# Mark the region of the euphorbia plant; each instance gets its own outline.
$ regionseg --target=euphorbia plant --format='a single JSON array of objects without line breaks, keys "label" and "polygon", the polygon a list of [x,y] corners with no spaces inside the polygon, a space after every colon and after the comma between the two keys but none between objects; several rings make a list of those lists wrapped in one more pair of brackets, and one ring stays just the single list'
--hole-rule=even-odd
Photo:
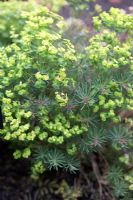
[{"label": "euphorbia plant", "polygon": [[0,46],[9,44],[13,42],[11,36],[11,32],[14,28],[16,30],[16,34],[18,34],[22,29],[24,25],[24,21],[21,14],[25,11],[29,12],[35,10],[37,6],[38,8],[39,6],[39,5],[32,1],[32,3],[20,1],[19,2],[14,0],[12,1],[8,1],[1,2],[0,0]]},{"label": "euphorbia plant", "polygon": [[[108,151],[113,149],[117,152],[131,147],[132,126],[133,94],[133,68],[131,38],[132,34],[132,25],[133,17],[123,13],[116,9],[111,9],[110,13],[103,12],[98,18],[94,18],[94,23],[97,30],[95,34],[90,40],[86,48],[79,52],[77,52],[71,42],[63,37],[63,30],[64,20],[59,16],[50,12],[45,8],[41,7],[31,12],[23,12],[21,16],[24,21],[25,25],[17,36],[13,30],[12,35],[14,43],[0,49],[0,95],[2,103],[2,109],[4,117],[4,129],[0,131],[2,138],[11,142],[15,147],[14,158],[33,158],[34,162],[32,169],[33,173],[43,173],[45,168],[58,170],[59,168],[63,168],[72,172],[78,170],[80,165],[87,154],[93,154],[93,152],[98,152],[109,143]],[[124,195],[121,188],[127,188],[123,185],[124,176],[119,176],[119,168],[116,172],[118,176],[116,181],[113,181],[113,174],[111,169],[108,177],[110,182],[115,185],[121,186],[116,193],[116,196]],[[121,41],[121,30],[125,40]],[[120,16],[120,21],[114,20]]]},{"label": "euphorbia plant", "polygon": [[[14,158],[25,157],[29,157],[33,148],[37,146],[41,152],[41,148],[48,152],[46,160],[46,165],[50,168],[66,167],[71,170],[76,170],[79,163],[74,161],[74,157],[69,156],[67,152],[71,152],[69,149],[69,141],[77,135],[81,135],[87,129],[84,125],[80,123],[76,114],[69,112],[66,108],[69,100],[69,96],[68,92],[71,86],[75,84],[74,79],[68,73],[72,70],[77,59],[74,48],[70,41],[63,38],[62,35],[62,28],[63,22],[62,18],[55,14],[48,11],[48,9],[42,7],[30,13],[26,12],[22,15],[26,24],[17,39],[14,32],[14,39],[16,42],[11,45],[1,49],[0,58],[1,56],[1,70],[0,68],[1,90],[0,94],[2,101],[2,108],[4,116],[4,128],[1,132],[5,140],[10,140],[20,145],[21,152],[18,148],[14,154]],[[41,154],[38,149],[39,157],[41,159]],[[71,162],[75,163],[71,167]]]}]

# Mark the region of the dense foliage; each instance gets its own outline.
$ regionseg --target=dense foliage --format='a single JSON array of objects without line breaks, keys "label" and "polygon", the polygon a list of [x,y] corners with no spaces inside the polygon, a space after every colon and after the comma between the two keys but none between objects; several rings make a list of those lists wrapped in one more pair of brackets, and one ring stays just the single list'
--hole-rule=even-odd
[{"label": "dense foliage", "polygon": [[24,21],[22,17],[21,16],[22,12],[25,11],[29,12],[33,10],[34,10],[37,5],[33,3],[23,2],[16,3],[16,1],[2,2],[0,0],[0,46],[8,44],[12,42],[11,34],[11,30],[13,31],[14,27],[16,31],[16,34],[20,32],[22,29],[24,25]]},{"label": "dense foliage", "polygon": [[[63,28],[65,24],[62,18],[56,14],[51,12],[46,8],[40,6],[30,7],[30,5],[24,7],[24,12],[17,11],[18,7],[13,5],[15,11],[11,13],[7,3],[4,3],[5,8],[5,12],[1,12],[0,16],[1,44],[11,41],[14,43],[0,48],[0,95],[4,120],[4,129],[0,130],[1,138],[11,142],[14,150],[13,155],[15,159],[22,158],[32,158],[32,172],[34,176],[45,171],[45,169],[57,169],[62,168],[69,171],[74,172],[80,168],[80,164],[90,155],[94,153],[102,150],[108,154],[115,150],[117,156],[111,164],[107,178],[114,189],[115,196],[122,197],[128,192],[128,187],[132,188],[132,179],[129,173],[126,178],[120,167],[125,169],[131,162],[130,148],[132,147],[132,129],[133,123],[132,119],[133,107],[133,71],[132,48],[132,31],[133,16],[125,14],[117,9],[112,8],[109,13],[104,12],[98,17],[94,17],[95,34],[90,38],[89,42],[83,50],[79,52],[69,40],[64,38]],[[10,20],[6,20],[8,15]]]}]

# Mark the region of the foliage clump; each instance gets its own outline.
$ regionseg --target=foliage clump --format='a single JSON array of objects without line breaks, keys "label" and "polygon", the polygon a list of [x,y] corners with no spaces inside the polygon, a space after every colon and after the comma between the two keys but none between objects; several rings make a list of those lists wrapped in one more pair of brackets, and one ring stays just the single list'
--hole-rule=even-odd
[{"label": "foliage clump", "polygon": [[[74,172],[79,169],[87,154],[99,153],[103,148],[105,152],[115,151],[117,156],[117,163],[124,168],[129,165],[131,161],[131,157],[130,153],[126,153],[132,146],[132,134],[133,122],[132,118],[133,108],[133,71],[132,48],[131,42],[133,17],[122,12],[117,9],[111,9],[109,13],[101,13],[99,17],[94,17],[94,24],[96,28],[95,34],[91,37],[87,46],[81,51],[76,50],[70,40],[64,38],[63,28],[65,23],[62,18],[56,14],[51,12],[46,8],[40,6],[33,11],[20,13],[20,17],[23,21],[24,25],[21,31],[17,32],[17,27],[11,28],[13,44],[8,45],[0,48],[0,96],[2,104],[2,109],[4,117],[4,129],[0,130],[1,138],[12,143],[15,147],[14,158],[32,158],[34,162],[32,166],[33,175],[41,174],[47,169],[53,169],[57,170],[61,168]],[[115,167],[110,169],[107,177],[109,181],[114,189],[115,196],[123,198],[127,191],[128,187],[132,190],[132,186],[128,186],[128,182],[132,184],[130,176],[125,176],[121,169]],[[120,21],[116,23],[114,19],[121,15]],[[119,190],[115,190],[116,185],[119,186]],[[119,178],[114,179],[114,174]],[[122,35],[120,34],[122,28]],[[126,159],[128,154],[128,161]]]},{"label": "foliage clump", "polygon": [[18,34],[22,29],[25,24],[21,14],[22,14],[23,11],[25,11],[29,12],[36,9],[36,5],[38,7],[40,6],[35,3],[36,2],[31,2],[33,3],[18,1],[20,2],[12,1],[8,1],[1,2],[0,0],[0,46],[5,45],[12,43],[11,33],[14,29],[16,30],[16,34]]},{"label": "foliage clump", "polygon": [[[77,135],[81,135],[86,129],[85,126],[78,122],[78,116],[73,114],[72,112],[67,112],[67,106],[69,98],[68,93],[70,85],[75,85],[74,81],[72,77],[68,75],[68,71],[74,67],[74,62],[77,60],[74,47],[69,40],[62,38],[62,28],[63,22],[62,18],[55,14],[48,11],[48,9],[42,7],[32,12],[24,12],[21,17],[25,20],[25,25],[18,38],[14,32],[14,43],[6,47],[1,48],[0,56],[1,58],[1,67],[0,71],[1,73],[0,80],[1,78],[0,94],[2,102],[2,107],[4,118],[4,128],[1,132],[5,140],[10,140],[16,143],[19,142],[24,150],[17,149],[13,156],[16,158],[20,158],[21,156],[25,158],[29,157],[32,149],[39,145],[40,147],[46,144],[45,149],[48,153],[45,158],[46,164],[50,168],[56,168],[66,166],[66,169],[76,170],[79,162],[74,163],[74,159],[67,155],[67,147],[63,153],[59,146],[69,146],[69,141]],[[37,152],[40,158],[42,147]],[[73,162],[75,167],[70,165],[69,161]],[[37,144],[33,144],[35,140]],[[72,152],[68,148],[68,152]]]}]

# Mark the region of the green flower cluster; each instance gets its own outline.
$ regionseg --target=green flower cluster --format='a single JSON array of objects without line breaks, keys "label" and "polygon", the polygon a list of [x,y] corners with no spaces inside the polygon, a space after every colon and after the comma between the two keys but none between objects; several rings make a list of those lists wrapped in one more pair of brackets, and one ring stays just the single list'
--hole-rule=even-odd
[{"label": "green flower cluster", "polygon": [[14,158],[17,159],[23,157],[23,158],[27,158],[31,155],[31,151],[30,148],[26,148],[22,151],[20,150],[16,150],[13,154]]},{"label": "green flower cluster", "polygon": [[102,121],[106,121],[107,119],[111,119],[113,122],[118,123],[121,121],[121,117],[119,115],[120,110],[133,110],[133,89],[131,85],[132,84],[128,84],[126,90],[123,85],[123,89],[120,82],[120,85],[119,83],[115,81],[110,81],[108,84],[107,93],[105,93],[101,95],[98,96],[98,104],[95,106],[94,107],[93,112],[95,113],[99,112],[100,113],[100,117]]},{"label": "green flower cluster", "polygon": [[126,15],[124,10],[117,9],[112,7],[109,11],[110,12],[102,12],[100,15],[93,18],[94,22],[95,28],[99,30],[103,26],[107,28],[111,29],[117,32],[124,32],[129,31],[127,32],[132,32],[133,28],[132,24],[133,22],[133,17],[130,15]]},{"label": "green flower cluster", "polygon": [[[133,21],[133,17],[125,14],[121,11],[117,9],[112,8],[109,13],[105,12],[101,13],[99,17],[94,17],[94,25],[96,21],[101,24],[104,28],[101,32],[101,30],[95,35],[90,39],[90,43],[85,52],[89,55],[87,59],[94,78],[97,78],[97,84],[95,85],[95,80],[92,79],[92,83],[97,87],[98,92],[95,98],[97,103],[98,104],[94,105],[93,112],[98,113],[102,121],[106,121],[109,119],[118,124],[121,120],[119,113],[123,110],[133,110],[133,69],[132,50],[131,39],[132,35],[131,28],[132,30],[131,21]],[[120,21],[115,19],[120,16],[121,21],[122,25],[124,31],[129,33],[125,37],[123,43],[121,40],[120,34],[117,33],[117,26]],[[95,77],[96,73],[99,76]],[[127,27],[126,23],[130,25]]]},{"label": "green flower cluster", "polygon": [[130,43],[121,43],[119,39],[118,38],[116,33],[108,30],[104,30],[100,35],[97,35],[91,38],[89,47],[86,48],[87,52],[88,50],[89,58],[89,62],[97,68],[104,70],[108,70],[114,68],[114,69],[121,68],[128,65],[131,66],[131,47]]},{"label": "green flower cluster", "polygon": [[[63,23],[63,19],[59,16],[51,12],[46,8],[40,7],[34,11],[21,13],[21,17],[25,24],[22,31],[16,36],[16,33],[12,34],[12,38],[14,39],[14,43],[0,49],[0,94],[2,105],[2,109],[4,117],[4,129],[0,131],[0,133],[4,140],[13,141],[20,144],[20,149],[17,148],[13,155],[15,159],[22,158],[29,158],[34,151],[34,147],[42,143],[48,148],[58,145],[61,149],[67,147],[69,140],[85,133],[87,130],[86,126],[78,121],[78,116],[72,112],[67,112],[67,106],[69,99],[69,95],[70,85],[74,83],[73,77],[68,76],[69,70],[71,70],[75,67],[74,64],[77,60],[74,47],[70,41],[63,38],[61,26]],[[40,168],[40,161],[35,164],[33,171]],[[66,155],[71,153],[75,150],[68,147],[68,153],[65,149]]]},{"label": "green flower cluster", "polygon": [[16,34],[18,34],[22,29],[25,23],[21,15],[23,11],[25,11],[29,12],[36,9],[36,5],[35,2],[30,3],[28,2],[21,2],[20,0],[18,4],[18,2],[14,0],[15,1],[11,1],[5,2],[7,1],[1,2],[0,0],[0,46],[2,45],[6,45],[12,42],[12,37],[11,39],[12,31],[16,31]]}]

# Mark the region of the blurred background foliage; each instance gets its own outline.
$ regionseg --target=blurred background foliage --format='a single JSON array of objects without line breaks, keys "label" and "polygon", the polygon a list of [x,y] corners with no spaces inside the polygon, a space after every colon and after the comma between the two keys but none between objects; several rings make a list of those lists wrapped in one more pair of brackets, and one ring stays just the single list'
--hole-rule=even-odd
[{"label": "blurred background foliage", "polygon": [[[47,6],[48,9],[61,15],[68,20],[64,21],[66,22],[66,27],[68,27],[64,29],[64,33],[67,38],[71,38],[75,45],[80,40],[79,45],[80,43],[80,47],[85,45],[85,40],[87,39],[93,34],[92,17],[99,14],[101,12],[105,10],[108,10],[111,6],[123,8],[130,13],[132,13],[133,9],[132,4],[132,0],[38,0],[20,1],[22,0],[17,1],[17,5],[15,0],[4,1],[2,0],[0,2],[0,46],[12,43],[12,41],[11,37],[9,37],[11,34],[10,30],[14,28],[16,29],[16,33],[19,33],[24,25],[24,21],[21,15],[23,11],[29,11],[36,9],[36,6],[42,5]],[[89,36],[89,30],[90,30],[91,28],[91,32]]]}]

